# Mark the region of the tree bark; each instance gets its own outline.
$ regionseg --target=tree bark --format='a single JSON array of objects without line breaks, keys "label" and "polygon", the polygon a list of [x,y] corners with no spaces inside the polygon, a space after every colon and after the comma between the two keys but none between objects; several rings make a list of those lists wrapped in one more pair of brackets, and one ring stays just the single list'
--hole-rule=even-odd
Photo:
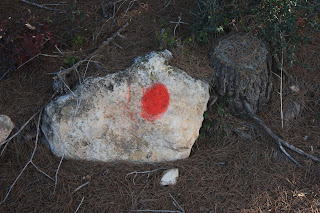
[{"label": "tree bark", "polygon": [[213,87],[219,96],[226,96],[234,115],[242,115],[247,113],[246,109],[244,105],[244,101],[248,102],[254,113],[261,111],[264,105],[269,101],[272,88],[271,73],[271,56],[268,49],[268,45],[255,37],[244,34],[230,34],[216,41],[210,54],[210,65],[216,71],[212,78]]}]

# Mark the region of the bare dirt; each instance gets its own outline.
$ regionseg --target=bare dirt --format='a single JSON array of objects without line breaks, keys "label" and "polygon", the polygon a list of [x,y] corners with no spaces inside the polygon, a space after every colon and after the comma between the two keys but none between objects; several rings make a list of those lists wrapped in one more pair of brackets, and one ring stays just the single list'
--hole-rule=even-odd
[{"label": "bare dirt", "polygon": [[[320,164],[312,161],[289,151],[304,167],[298,167],[283,155],[274,141],[250,119],[241,119],[233,117],[225,106],[223,114],[217,112],[222,109],[219,100],[207,113],[207,117],[204,123],[214,123],[213,127],[197,140],[188,159],[158,164],[108,163],[77,161],[64,159],[59,167],[60,159],[53,155],[43,143],[41,132],[38,145],[32,162],[51,178],[38,171],[35,166],[29,164],[12,188],[10,188],[31,157],[35,144],[38,116],[33,119],[22,132],[7,145],[0,158],[0,200],[4,199],[10,189],[10,194],[0,206],[0,212],[140,212],[192,212],[320,212]],[[77,1],[76,6],[88,15],[83,23],[86,29],[82,35],[85,39],[81,44],[46,48],[42,54],[26,65],[10,73],[0,81],[0,113],[8,115],[16,125],[15,133],[33,115],[45,105],[53,94],[53,74],[66,67],[64,60],[67,55],[79,57],[83,59],[126,23],[130,23],[123,33],[123,38],[119,37],[100,50],[99,54],[92,59],[101,63],[103,67],[97,71],[91,63],[85,76],[103,75],[123,69],[130,65],[135,57],[154,50],[159,50],[159,43],[155,42],[164,23],[172,29],[176,26],[169,21],[177,21],[180,13],[184,22],[191,23],[194,1],[181,0],[163,1],[119,1],[117,8],[123,3],[113,20],[106,22],[102,8],[108,1],[91,0],[93,1]],[[309,33],[313,39],[299,49],[296,57],[302,62],[309,65],[308,69],[297,65],[285,70],[296,77],[284,84],[284,110],[293,101],[299,102],[304,109],[289,124],[281,128],[279,89],[279,79],[275,74],[271,101],[259,115],[278,136],[303,150],[320,157],[320,59],[320,38],[319,33]],[[182,43],[191,33],[189,26],[182,23],[176,30],[176,36],[182,40],[176,45],[167,47],[173,52],[174,57],[171,64],[184,70],[192,76],[206,80],[212,75],[213,71],[209,66],[208,55],[214,39],[207,44],[190,43],[186,46]],[[41,20],[53,16],[55,12],[16,0],[2,0],[0,4],[0,20],[10,17],[16,21],[31,13]],[[170,168],[179,168],[180,175],[176,186],[160,186],[159,181],[163,171]],[[253,136],[249,141],[234,132],[234,127]],[[40,0],[37,4],[58,3],[51,0]],[[292,86],[300,87],[297,92],[288,88]],[[83,73],[86,65],[79,67],[79,71]],[[58,5],[57,8],[64,9],[65,5]],[[280,73],[275,67],[274,73]]]}]

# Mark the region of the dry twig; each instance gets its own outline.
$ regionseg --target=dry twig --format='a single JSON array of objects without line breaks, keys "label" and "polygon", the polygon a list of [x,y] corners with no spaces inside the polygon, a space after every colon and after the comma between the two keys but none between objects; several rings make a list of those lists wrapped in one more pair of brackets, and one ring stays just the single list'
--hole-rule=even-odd
[{"label": "dry twig", "polygon": [[72,193],[74,193],[79,190],[85,186],[89,184],[90,181],[88,181],[86,182],[75,189]]},{"label": "dry twig", "polygon": [[282,50],[281,66],[280,81],[280,98],[281,110],[280,108],[281,112],[281,122],[282,128],[284,128],[284,124],[283,109],[283,61],[284,59],[283,56],[284,58],[283,53],[283,48]]},{"label": "dry twig", "polygon": [[[54,78],[54,85],[62,85],[69,86],[65,83],[66,75],[68,74],[73,70],[77,70],[78,67],[84,62],[90,60],[101,51],[101,49],[105,47],[107,45],[113,40],[117,37],[123,37],[121,34],[121,33],[129,24],[130,23],[126,23],[115,33],[101,44],[95,51],[90,54],[84,59],[73,65],[72,67],[59,71]],[[55,89],[58,93],[59,92],[57,88]],[[69,90],[70,90],[70,88],[66,88]]]},{"label": "dry twig", "polygon": [[83,203],[84,197],[81,199],[81,201],[78,206],[76,210],[75,209],[75,213],[77,213],[82,203]]},{"label": "dry twig", "polygon": [[169,194],[173,201],[174,206],[178,209],[180,210],[176,211],[178,210],[130,210],[128,211],[135,212],[157,212],[161,213],[159,212],[168,213],[185,213],[184,209],[183,209],[170,193]]},{"label": "dry twig", "polygon": [[175,1],[173,0],[168,0],[163,4],[165,5],[161,10],[157,12],[157,14],[161,12],[167,8],[171,3],[172,1],[174,5],[175,3]]},{"label": "dry twig", "polygon": [[8,197],[12,189],[16,183],[23,173],[30,163],[39,171],[43,174],[48,177],[52,180],[54,179],[52,178],[44,172],[42,171],[37,167],[35,165],[32,161],[36,151],[38,142],[39,135],[40,123],[42,112],[42,110],[41,110],[39,115],[37,127],[37,131],[36,136],[35,143],[33,151],[29,160],[25,165],[23,169],[21,170],[19,174],[14,181],[11,186],[10,186],[8,191],[6,195],[2,201],[1,200],[0,205],[4,203]]},{"label": "dry twig", "polygon": [[55,181],[54,186],[53,194],[54,193],[55,193],[58,180],[58,173],[64,157],[64,155],[63,155],[60,160],[58,167],[55,173],[55,178],[54,183]]},{"label": "dry twig", "polygon": [[[7,145],[9,141],[10,141],[20,133],[30,122],[39,112],[39,111],[37,112],[32,116],[31,117],[17,132],[6,140],[0,143],[0,146],[2,146],[2,145],[7,143]],[[3,149],[0,155],[1,156],[3,152]],[[5,150],[5,147],[4,148]]]},{"label": "dry twig", "polygon": [[[98,37],[102,31],[102,30],[107,23],[112,19],[114,19],[116,15],[119,11],[121,7],[127,0],[121,0],[114,2],[110,2],[106,4],[102,7],[102,11],[103,15],[107,20],[104,22],[96,36],[94,36],[94,40],[97,40]],[[116,4],[120,2],[122,2],[118,8],[116,10]],[[109,11],[107,12],[106,8],[109,8]],[[129,8],[127,8],[127,12],[128,11],[132,6]],[[131,1],[129,4],[130,5]],[[111,11],[112,9],[112,13]]]},{"label": "dry twig", "polygon": [[259,125],[263,127],[266,132],[276,141],[280,148],[284,153],[287,157],[288,157],[299,166],[301,166],[301,164],[300,164],[295,160],[286,152],[282,146],[282,145],[285,146],[293,151],[310,159],[319,163],[320,163],[320,159],[319,158],[309,154],[287,142],[278,137],[277,135],[273,133],[271,129],[267,127],[267,125],[254,113],[253,112],[250,106],[247,101],[244,101],[244,104],[249,116],[255,120]]},{"label": "dry twig", "polygon": [[190,23],[183,22],[181,21],[182,17],[182,13],[180,13],[180,15],[178,17],[178,21],[170,21],[170,23],[176,24],[174,28],[174,35],[175,37],[176,29],[180,24],[184,24],[188,25]]},{"label": "dry twig", "polygon": [[49,10],[54,11],[58,11],[62,12],[64,11],[55,8],[51,8],[43,5],[36,4],[36,3],[25,0],[19,0],[25,3],[30,4],[32,5],[40,8]]},{"label": "dry twig", "polygon": [[121,32],[125,30],[124,29],[130,24],[128,23],[127,23],[123,25],[119,30],[106,40],[99,46],[97,50],[87,56],[84,60],[87,60],[93,56],[99,53],[99,51],[107,45],[118,36],[121,37]]},{"label": "dry twig", "polygon": [[[13,138],[20,134],[22,130],[26,127],[35,116],[42,111],[43,107],[41,107],[41,109],[32,116],[29,119],[17,132],[6,140],[0,143],[0,145],[1,147],[4,143],[5,145],[2,150],[0,154],[0,158],[1,157],[9,143]],[[58,93],[54,93],[50,98],[43,106],[47,105],[56,95]]]},{"label": "dry twig", "polygon": [[17,70],[24,66],[24,65],[28,63],[39,56],[54,57],[58,57],[60,56],[56,55],[40,54],[42,53],[38,54],[34,56],[22,64],[17,67]]},{"label": "dry twig", "polygon": [[166,169],[164,168],[157,168],[159,169],[155,169],[150,171],[146,171],[140,172],[136,171],[128,173],[125,177],[125,180],[127,180],[127,177],[132,174],[135,174],[133,180],[132,179],[134,186],[135,184],[135,179],[138,174],[148,174],[146,181],[147,182],[149,178],[151,173],[159,170]]},{"label": "dry twig", "polygon": [[184,209],[183,209],[171,194],[169,192],[170,197],[173,199],[173,203],[176,207],[177,208],[182,212],[185,213]]}]

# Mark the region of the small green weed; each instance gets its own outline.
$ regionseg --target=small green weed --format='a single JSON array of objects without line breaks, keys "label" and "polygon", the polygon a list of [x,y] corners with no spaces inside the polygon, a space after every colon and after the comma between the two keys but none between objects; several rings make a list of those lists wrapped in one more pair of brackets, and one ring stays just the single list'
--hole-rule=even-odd
[{"label": "small green weed", "polygon": [[158,32],[157,39],[158,44],[159,42],[159,49],[161,50],[169,48],[172,48],[175,44],[176,46],[176,36],[173,35],[172,30],[170,27],[165,27],[167,28],[162,28],[162,29],[159,34]]},{"label": "small green weed", "polygon": [[78,56],[74,57],[68,56],[66,57],[68,58],[64,59],[64,63],[70,67],[71,67],[78,62],[79,62],[79,57]]},{"label": "small green weed", "polygon": [[174,35],[173,30],[172,28],[168,26],[168,22],[164,19],[159,20],[153,19],[152,22],[154,24],[159,24],[161,30],[157,32],[156,33],[156,41],[159,46],[159,50],[165,50],[163,49],[173,48],[176,44],[177,46],[177,37]]},{"label": "small green weed", "polygon": [[209,117],[208,112],[204,112],[204,121],[199,133],[199,139],[209,139],[210,143],[219,142],[217,143],[224,141],[229,134],[231,128],[232,129],[233,124],[228,121],[228,117],[230,113],[228,109],[228,97],[230,97],[226,95],[226,96],[222,98],[219,100],[219,104],[216,105],[216,109],[217,113],[213,119],[213,117]]},{"label": "small green weed", "polygon": [[73,36],[72,43],[75,44],[82,44],[84,40],[84,37],[79,35],[74,37]]}]

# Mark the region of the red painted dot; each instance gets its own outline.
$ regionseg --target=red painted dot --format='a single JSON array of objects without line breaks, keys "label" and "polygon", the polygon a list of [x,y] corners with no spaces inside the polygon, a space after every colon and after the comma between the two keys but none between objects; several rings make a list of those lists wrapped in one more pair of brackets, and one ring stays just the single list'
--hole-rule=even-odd
[{"label": "red painted dot", "polygon": [[141,106],[142,110],[141,115],[143,118],[149,121],[153,121],[156,119],[160,118],[160,117],[168,108],[170,99],[168,91],[165,85],[164,85],[160,83],[156,83],[146,90],[141,100]]}]

